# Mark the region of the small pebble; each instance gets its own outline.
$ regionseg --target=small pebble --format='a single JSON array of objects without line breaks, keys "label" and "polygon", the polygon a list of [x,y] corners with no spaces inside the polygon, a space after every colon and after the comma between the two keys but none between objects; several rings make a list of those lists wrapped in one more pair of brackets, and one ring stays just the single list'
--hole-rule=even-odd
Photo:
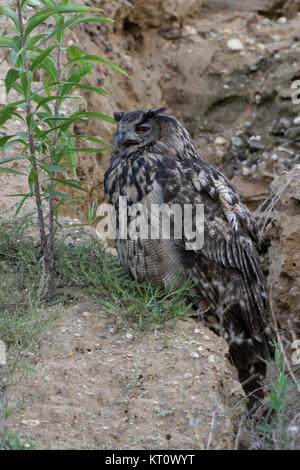
[{"label": "small pebble", "polygon": [[264,18],[264,20],[262,22],[263,25],[266,26],[272,26],[272,22],[267,18]]},{"label": "small pebble", "polygon": [[22,424],[27,425],[25,426],[35,427],[39,425],[40,425],[40,421],[35,419],[23,419],[22,422]]},{"label": "small pebble", "polygon": [[239,137],[234,136],[232,137],[231,138],[231,144],[233,147],[237,147],[239,148],[243,146],[243,142],[241,138]]},{"label": "small pebble", "polygon": [[232,51],[241,51],[243,49],[243,45],[239,38],[233,38],[227,41],[227,47]]},{"label": "small pebble", "polygon": [[280,17],[277,21],[278,24],[286,24],[287,22],[287,18],[283,16],[284,17]]},{"label": "small pebble", "polygon": [[243,167],[242,170],[242,175],[245,176],[249,176],[250,174],[250,168],[247,167]]},{"label": "small pebble", "polygon": [[[282,117],[279,121],[283,126],[286,130],[287,129],[290,127],[290,120],[288,118]],[[299,123],[300,125],[300,121],[299,119]]]},{"label": "small pebble", "polygon": [[215,139],[214,144],[217,146],[222,146],[226,145],[227,141],[224,137],[220,136],[219,136]]},{"label": "small pebble", "polygon": [[298,125],[300,124],[300,116],[296,117],[293,121],[293,124]]},{"label": "small pebble", "polygon": [[284,137],[291,139],[293,139],[300,136],[300,126],[296,126],[298,127],[292,127],[288,129],[284,132]]}]

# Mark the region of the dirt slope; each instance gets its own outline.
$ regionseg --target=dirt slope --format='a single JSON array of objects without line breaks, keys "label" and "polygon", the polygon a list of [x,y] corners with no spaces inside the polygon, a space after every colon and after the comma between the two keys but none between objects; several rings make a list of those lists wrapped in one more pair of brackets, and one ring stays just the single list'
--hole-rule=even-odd
[{"label": "dirt slope", "polygon": [[38,449],[233,449],[238,426],[245,411],[242,388],[237,380],[235,371],[224,357],[227,348],[226,343],[193,319],[181,320],[174,324],[170,322],[161,329],[135,339],[119,325],[115,318],[109,317],[92,303],[86,300],[63,311],[55,326],[41,343],[39,352],[24,359],[23,363],[37,372],[28,375],[27,381],[9,390],[9,402],[12,407],[24,397],[25,405],[11,415],[7,424],[26,440],[26,432]]}]

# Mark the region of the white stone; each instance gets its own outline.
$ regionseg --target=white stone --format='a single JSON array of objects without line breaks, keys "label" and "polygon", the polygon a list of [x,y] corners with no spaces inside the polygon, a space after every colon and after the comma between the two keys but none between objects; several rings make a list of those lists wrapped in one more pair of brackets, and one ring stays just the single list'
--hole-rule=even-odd
[{"label": "white stone", "polygon": [[277,21],[278,24],[286,24],[287,22],[287,18],[283,16],[284,17],[280,17]]},{"label": "white stone", "polygon": [[296,117],[293,121],[293,124],[298,125],[300,124],[300,116]]},{"label": "white stone", "polygon": [[260,43],[257,44],[257,45],[260,50],[263,51],[264,51],[266,47],[265,46],[264,44]]},{"label": "white stone", "polygon": [[250,168],[248,167],[243,167],[242,170],[242,175],[245,176],[249,176],[250,174]]},{"label": "white stone", "polygon": [[233,38],[227,41],[227,46],[230,50],[235,51],[241,51],[243,49],[243,45],[239,38]]},{"label": "white stone", "polygon": [[219,136],[215,139],[214,144],[217,146],[222,146],[226,145],[227,141],[224,137],[220,136]]},{"label": "white stone", "polygon": [[185,25],[182,31],[182,37],[186,37],[190,36],[197,35],[197,30],[193,27],[189,25]]}]

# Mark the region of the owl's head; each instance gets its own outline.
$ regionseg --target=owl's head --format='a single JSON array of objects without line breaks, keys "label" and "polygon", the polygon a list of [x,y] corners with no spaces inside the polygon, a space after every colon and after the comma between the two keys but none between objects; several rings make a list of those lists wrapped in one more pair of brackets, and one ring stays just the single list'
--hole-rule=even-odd
[{"label": "owl's head", "polygon": [[175,118],[164,113],[165,108],[155,108],[153,109],[139,110],[128,112],[119,111],[114,113],[114,120],[118,123],[115,146],[122,158],[127,158],[134,153],[139,152],[145,148],[149,148],[150,145],[159,142],[164,142],[167,144],[172,134],[174,140],[174,133],[172,133],[170,128],[172,127],[172,130],[179,125]]}]

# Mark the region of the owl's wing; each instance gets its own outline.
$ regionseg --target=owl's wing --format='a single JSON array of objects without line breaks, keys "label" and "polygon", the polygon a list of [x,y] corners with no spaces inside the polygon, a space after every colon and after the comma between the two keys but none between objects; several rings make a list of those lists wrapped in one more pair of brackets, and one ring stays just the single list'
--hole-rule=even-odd
[{"label": "owl's wing", "polygon": [[187,265],[186,269],[199,286],[199,290],[204,294],[211,305],[216,308],[224,301],[223,308],[232,311],[231,318],[237,317],[244,325],[250,334],[260,336],[270,323],[268,297],[266,292],[258,254],[259,243],[257,226],[250,213],[226,178],[219,171],[202,160],[185,161],[173,170],[174,184],[177,179],[177,191],[173,198],[169,195],[172,184],[172,177],[169,171],[169,182],[168,186],[161,184],[165,192],[164,199],[168,202],[178,203],[182,205],[188,203],[204,205],[204,242],[202,248],[190,250],[190,244],[184,233],[184,226],[182,239],[175,241],[176,245],[186,252]]}]

